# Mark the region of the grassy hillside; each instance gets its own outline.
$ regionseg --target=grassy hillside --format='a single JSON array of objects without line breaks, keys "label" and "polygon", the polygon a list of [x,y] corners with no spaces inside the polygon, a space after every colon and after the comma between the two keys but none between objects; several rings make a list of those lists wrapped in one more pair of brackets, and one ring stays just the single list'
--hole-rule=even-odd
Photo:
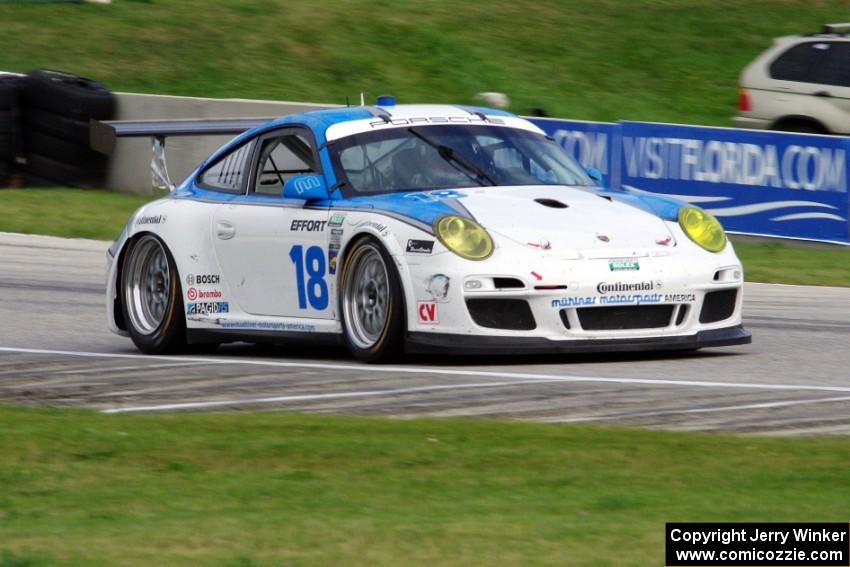
[{"label": "grassy hillside", "polygon": [[847,20],[846,2],[831,0],[520,0],[463,3],[456,0],[328,0],[182,0],[178,2],[116,0],[110,5],[0,3],[0,69],[22,71],[41,66],[62,69],[97,78],[116,90],[185,95],[262,98],[340,103],[364,90],[371,97],[389,91],[405,102],[470,102],[477,91],[502,91],[511,95],[514,110],[523,113],[533,106],[544,107],[551,115],[594,120],[632,119],[728,125],[735,108],[737,77],[742,67],[779,35],[815,31],[823,22]]},{"label": "grassy hillside", "polygon": [[275,566],[506,566],[639,567],[663,565],[665,521],[846,521],[850,502],[850,445],[842,438],[760,438],[478,420],[402,420],[268,413],[109,416],[73,410],[0,408],[0,566],[132,566],[141,565],[246,567]]}]

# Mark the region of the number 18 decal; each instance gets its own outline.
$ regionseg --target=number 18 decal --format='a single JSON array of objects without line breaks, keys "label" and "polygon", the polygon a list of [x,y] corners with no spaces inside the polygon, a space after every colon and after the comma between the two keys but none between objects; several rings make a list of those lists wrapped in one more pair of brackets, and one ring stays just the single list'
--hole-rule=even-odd
[{"label": "number 18 decal", "polygon": [[[301,245],[292,246],[289,256],[295,265],[296,275],[296,282],[298,297],[298,305],[300,309],[306,309],[309,300],[309,306],[316,310],[323,310],[327,308],[329,300],[328,286],[324,278],[326,271],[326,264],[323,250],[318,246],[312,246],[307,249],[305,254]],[[305,267],[307,277],[305,283]]]}]

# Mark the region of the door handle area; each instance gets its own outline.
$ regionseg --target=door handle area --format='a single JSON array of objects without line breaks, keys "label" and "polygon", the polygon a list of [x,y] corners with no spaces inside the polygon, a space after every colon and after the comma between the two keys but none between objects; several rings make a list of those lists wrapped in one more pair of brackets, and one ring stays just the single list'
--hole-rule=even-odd
[{"label": "door handle area", "polygon": [[233,238],[235,236],[236,230],[234,226],[228,222],[224,221],[219,221],[216,225],[216,235],[219,239],[226,240]]}]

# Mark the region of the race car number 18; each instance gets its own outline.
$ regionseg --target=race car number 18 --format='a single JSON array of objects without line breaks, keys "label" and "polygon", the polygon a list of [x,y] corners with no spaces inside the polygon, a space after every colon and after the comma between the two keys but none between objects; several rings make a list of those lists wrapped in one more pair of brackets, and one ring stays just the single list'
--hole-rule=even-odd
[{"label": "race car number 18", "polygon": [[[311,307],[317,310],[323,310],[327,308],[329,299],[328,287],[324,279],[326,268],[326,264],[323,250],[318,246],[312,246],[307,249],[305,254],[301,245],[292,246],[289,256],[295,265],[296,277],[296,284],[298,296],[298,304],[300,309],[306,309],[308,300]],[[307,277],[305,283],[305,267]]]}]

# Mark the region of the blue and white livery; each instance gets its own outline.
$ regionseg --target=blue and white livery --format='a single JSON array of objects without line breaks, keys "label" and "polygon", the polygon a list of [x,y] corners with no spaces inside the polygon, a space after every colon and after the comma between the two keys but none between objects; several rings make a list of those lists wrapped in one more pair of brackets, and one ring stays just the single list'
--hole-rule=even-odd
[{"label": "blue and white livery", "polygon": [[[166,196],[143,207],[133,215],[109,251],[108,320],[111,330],[129,336],[144,353],[173,352],[193,343],[322,341],[344,343],[359,360],[381,361],[404,352],[517,353],[683,350],[748,343],[751,335],[741,327],[743,270],[719,223],[699,208],[657,196],[598,187],[598,173],[585,171],[535,125],[511,114],[486,108],[443,105],[402,105],[332,109],[285,116],[246,130],[216,152]],[[165,122],[146,126],[149,135],[192,134],[192,128]]]}]

